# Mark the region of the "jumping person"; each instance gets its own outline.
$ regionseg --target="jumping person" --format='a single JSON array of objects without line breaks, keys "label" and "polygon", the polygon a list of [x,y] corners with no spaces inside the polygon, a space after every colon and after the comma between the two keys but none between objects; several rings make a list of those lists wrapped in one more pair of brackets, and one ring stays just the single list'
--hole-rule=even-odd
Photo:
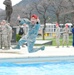
[{"label": "jumping person", "polygon": [[27,35],[22,37],[19,41],[16,47],[12,48],[15,49],[20,49],[20,46],[24,45],[22,44],[26,42],[27,42],[28,52],[30,53],[35,52],[40,50],[44,50],[46,48],[43,46],[39,48],[33,48],[34,44],[35,44],[36,38],[37,37],[40,26],[40,24],[39,19],[37,15],[33,14],[31,17],[31,20],[25,19],[21,19],[19,15],[18,17],[19,23],[22,25],[27,24],[29,28]]}]

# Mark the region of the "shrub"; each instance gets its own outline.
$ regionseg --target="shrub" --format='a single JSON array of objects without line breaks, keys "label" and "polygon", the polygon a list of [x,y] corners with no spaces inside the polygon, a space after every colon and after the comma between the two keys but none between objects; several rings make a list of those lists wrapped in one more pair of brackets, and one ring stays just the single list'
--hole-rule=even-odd
[{"label": "shrub", "polygon": [[16,34],[16,41],[18,42],[20,40],[21,36],[22,35]]}]

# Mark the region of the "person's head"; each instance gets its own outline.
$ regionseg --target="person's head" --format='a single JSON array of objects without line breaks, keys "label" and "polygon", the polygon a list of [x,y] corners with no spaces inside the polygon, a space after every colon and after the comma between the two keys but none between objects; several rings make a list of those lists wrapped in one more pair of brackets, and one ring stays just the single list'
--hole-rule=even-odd
[{"label": "person's head", "polygon": [[1,21],[1,25],[4,25],[3,21]]},{"label": "person's head", "polygon": [[3,25],[7,24],[6,23],[6,21],[4,20],[2,20]]},{"label": "person's head", "polygon": [[65,24],[65,27],[68,28],[68,24]]},{"label": "person's head", "polygon": [[56,27],[59,27],[59,25],[60,24],[56,23]]},{"label": "person's head", "polygon": [[33,14],[31,17],[31,22],[33,25],[36,24],[37,20],[39,19],[37,15]]}]

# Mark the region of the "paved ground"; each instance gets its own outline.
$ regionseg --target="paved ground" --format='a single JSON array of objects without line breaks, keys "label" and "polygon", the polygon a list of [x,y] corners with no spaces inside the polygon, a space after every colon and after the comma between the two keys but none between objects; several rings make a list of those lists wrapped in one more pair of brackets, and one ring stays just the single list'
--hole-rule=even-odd
[{"label": "paved ground", "polygon": [[33,53],[28,53],[27,47],[23,48],[22,47],[19,51],[18,49],[14,50],[13,49],[7,50],[0,50],[0,58],[11,58],[24,57],[45,57],[49,56],[47,57],[54,56],[74,56],[74,47],[70,46],[68,49],[65,45],[65,47],[61,47],[61,46],[58,48],[57,48],[54,46],[46,46],[44,51],[41,51],[41,50],[37,52]]}]

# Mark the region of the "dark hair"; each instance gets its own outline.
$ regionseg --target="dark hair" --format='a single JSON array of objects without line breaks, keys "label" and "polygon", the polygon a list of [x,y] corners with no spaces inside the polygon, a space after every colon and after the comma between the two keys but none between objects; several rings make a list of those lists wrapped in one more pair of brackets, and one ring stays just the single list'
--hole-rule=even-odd
[{"label": "dark hair", "polygon": [[39,24],[39,22],[36,22],[36,24]]}]

